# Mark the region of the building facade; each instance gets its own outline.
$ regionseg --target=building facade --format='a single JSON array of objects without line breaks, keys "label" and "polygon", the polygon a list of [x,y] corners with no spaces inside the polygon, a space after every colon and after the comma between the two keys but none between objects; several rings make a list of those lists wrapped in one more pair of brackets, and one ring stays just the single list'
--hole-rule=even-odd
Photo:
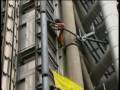
[{"label": "building facade", "polygon": [[[71,0],[67,1],[63,0],[46,0],[46,11],[47,21],[46,19],[47,25],[47,32],[48,36],[47,40],[48,48],[48,58],[49,66],[48,64],[49,70],[48,83],[51,90],[57,90],[51,88],[55,86],[54,79],[50,70],[53,70],[63,75],[68,77],[72,80],[80,85],[86,90],[118,90],[118,61],[119,58],[118,53],[118,47],[119,49],[118,42],[118,17],[119,15],[117,9],[118,2],[115,0],[111,1],[85,0]],[[1,4],[1,43],[2,41],[1,48],[1,90],[43,90],[43,75],[42,73],[43,69],[42,48],[43,48],[41,39],[42,39],[42,24],[41,18],[42,20],[41,4],[42,0],[3,0]],[[64,45],[61,46],[58,39],[60,32],[51,27],[50,23],[55,21],[55,20],[59,19],[63,21],[65,25],[65,29],[68,29],[63,31],[64,41]],[[76,35],[72,35],[71,32],[74,34]],[[113,18],[113,20],[110,19]]]}]

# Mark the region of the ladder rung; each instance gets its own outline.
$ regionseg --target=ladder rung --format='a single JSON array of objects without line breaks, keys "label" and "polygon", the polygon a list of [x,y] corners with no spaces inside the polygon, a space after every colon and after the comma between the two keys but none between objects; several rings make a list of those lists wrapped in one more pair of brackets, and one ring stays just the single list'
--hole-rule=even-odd
[{"label": "ladder rung", "polygon": [[37,53],[41,55],[41,48],[38,48],[37,51]]},{"label": "ladder rung", "polygon": [[43,71],[42,70],[42,65],[39,65],[36,67],[39,72]]},{"label": "ladder rung", "polygon": [[40,18],[37,18],[36,20],[39,25],[41,21],[40,22]]},{"label": "ladder rung", "polygon": [[38,34],[37,32],[37,36],[40,40],[41,38],[41,32],[39,32]]},{"label": "ladder rung", "polygon": [[38,83],[37,85],[37,89],[40,90],[42,90],[42,83]]},{"label": "ladder rung", "polygon": [[37,6],[36,7],[36,11],[37,9],[40,13],[40,5],[39,5]]}]

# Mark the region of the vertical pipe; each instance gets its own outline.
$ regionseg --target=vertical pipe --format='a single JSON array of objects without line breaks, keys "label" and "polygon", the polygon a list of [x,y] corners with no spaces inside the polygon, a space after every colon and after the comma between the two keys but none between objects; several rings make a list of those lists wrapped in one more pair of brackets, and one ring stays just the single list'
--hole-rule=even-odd
[{"label": "vertical pipe", "polygon": [[[67,69],[67,73],[68,77],[69,77],[74,81],[83,87],[84,87],[83,84],[83,80],[81,66],[79,52],[78,47],[74,45],[69,45],[71,46],[66,47],[66,54],[67,62],[66,60],[67,64],[66,62]],[[71,32],[76,33],[75,21],[73,8],[73,4],[72,0],[62,0],[62,6],[63,16],[63,20],[65,24],[65,28],[66,28],[71,31]],[[75,39],[75,37],[69,33],[64,31],[65,43],[67,45],[71,43],[74,43]]]},{"label": "vertical pipe", "polygon": [[42,36],[41,34],[42,38],[42,75],[43,79],[42,77],[43,85],[43,90],[49,90],[49,80],[48,75],[49,77],[48,73],[49,75],[49,68],[48,53],[48,38],[47,27],[47,23],[46,8],[46,3],[47,1],[46,0],[42,0],[41,3],[41,32]]},{"label": "vertical pipe", "polygon": [[116,71],[117,75],[117,80],[119,76],[118,74],[119,72],[119,60],[118,51],[119,53],[118,48],[119,50],[118,43],[118,33],[119,35],[118,26],[118,22],[119,18],[118,20],[119,15],[118,17],[117,5],[117,1],[116,0],[112,0],[111,2],[111,0],[109,1],[101,0],[100,3],[102,10],[105,22],[105,25],[107,29],[110,41],[110,43],[112,50],[114,61]]}]

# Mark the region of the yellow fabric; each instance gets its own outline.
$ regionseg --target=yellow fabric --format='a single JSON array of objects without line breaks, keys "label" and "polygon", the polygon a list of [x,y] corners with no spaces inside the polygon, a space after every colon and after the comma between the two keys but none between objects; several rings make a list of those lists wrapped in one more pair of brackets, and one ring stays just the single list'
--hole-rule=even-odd
[{"label": "yellow fabric", "polygon": [[52,71],[54,77],[55,85],[55,86],[61,90],[85,90],[77,84],[67,78],[62,76],[54,71]]}]

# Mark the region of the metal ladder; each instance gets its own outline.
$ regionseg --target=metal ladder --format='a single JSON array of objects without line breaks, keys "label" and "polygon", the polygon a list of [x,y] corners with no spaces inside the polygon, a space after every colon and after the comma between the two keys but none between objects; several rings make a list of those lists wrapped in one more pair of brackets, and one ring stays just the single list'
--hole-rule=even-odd
[{"label": "metal ladder", "polygon": [[41,83],[42,79],[41,76],[42,70],[41,72],[42,68],[41,70],[42,67],[40,62],[41,60],[41,37],[40,22],[40,0],[36,0],[35,3],[35,47],[36,45],[35,52],[35,58],[36,56],[35,61],[35,90],[42,90],[42,81]]}]

